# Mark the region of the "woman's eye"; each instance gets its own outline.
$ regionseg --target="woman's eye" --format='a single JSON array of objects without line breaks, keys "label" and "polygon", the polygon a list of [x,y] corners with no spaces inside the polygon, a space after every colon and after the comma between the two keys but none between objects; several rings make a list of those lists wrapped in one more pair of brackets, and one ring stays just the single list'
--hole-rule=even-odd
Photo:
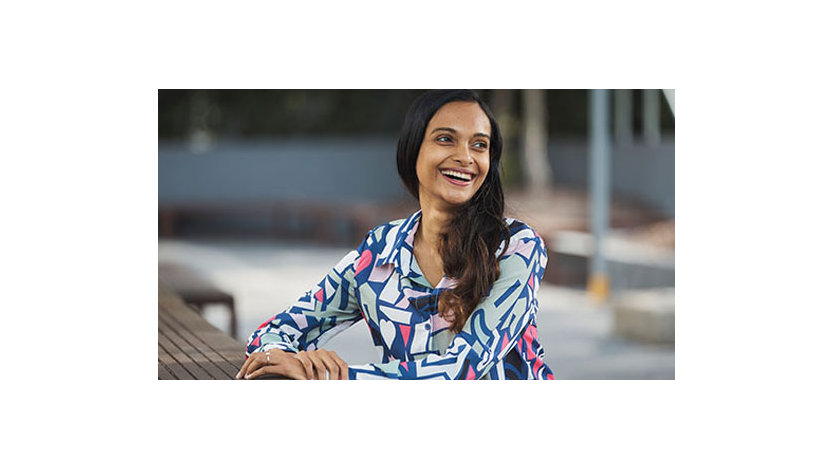
[{"label": "woman's eye", "polygon": [[488,144],[484,142],[476,142],[474,146],[480,149],[486,149],[488,148]]},{"label": "woman's eye", "polygon": [[447,136],[441,136],[437,138],[438,143],[439,142],[451,142],[451,138]]}]

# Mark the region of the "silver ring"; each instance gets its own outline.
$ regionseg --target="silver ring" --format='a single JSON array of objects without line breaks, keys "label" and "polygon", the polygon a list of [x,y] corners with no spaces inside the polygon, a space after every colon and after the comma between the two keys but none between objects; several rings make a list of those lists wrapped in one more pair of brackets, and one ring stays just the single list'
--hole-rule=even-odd
[{"label": "silver ring", "polygon": [[266,364],[269,365],[270,363],[270,352],[268,349],[266,352]]}]

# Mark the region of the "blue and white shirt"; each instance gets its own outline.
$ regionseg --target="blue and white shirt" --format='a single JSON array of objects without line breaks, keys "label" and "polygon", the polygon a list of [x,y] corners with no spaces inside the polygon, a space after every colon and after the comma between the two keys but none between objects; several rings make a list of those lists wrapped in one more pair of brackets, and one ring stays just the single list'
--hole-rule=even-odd
[{"label": "blue and white shirt", "polygon": [[[544,362],[544,350],[538,341],[536,319],[538,308],[537,291],[545,270],[547,256],[543,239],[531,228],[518,220],[506,219],[511,235],[507,251],[499,260],[500,276],[466,321],[461,332],[454,334],[438,311],[438,299],[443,290],[455,287],[455,280],[444,277],[434,288],[424,277],[413,254],[413,241],[422,214],[418,211],[407,219],[390,222],[371,230],[363,242],[348,254],[315,286],[290,307],[261,325],[250,337],[246,349],[246,355],[275,348],[292,352],[317,349],[334,335],[361,320],[366,322],[375,345],[381,352],[380,362],[349,366],[349,379],[554,379],[553,372]],[[495,254],[499,256],[504,246],[503,240]]]}]

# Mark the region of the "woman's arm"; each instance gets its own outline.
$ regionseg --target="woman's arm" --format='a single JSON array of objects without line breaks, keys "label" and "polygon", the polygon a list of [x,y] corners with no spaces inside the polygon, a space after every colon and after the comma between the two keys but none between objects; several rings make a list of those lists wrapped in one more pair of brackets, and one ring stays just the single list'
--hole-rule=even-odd
[{"label": "woman's arm", "polygon": [[484,376],[516,345],[538,309],[537,291],[545,270],[547,258],[544,242],[531,228],[525,228],[513,236],[507,252],[500,261],[501,274],[492,287],[489,294],[479,304],[464,325],[462,331],[455,336],[445,354],[431,354],[419,361],[376,363],[349,367],[350,379],[478,379]]},{"label": "woman's arm", "polygon": [[263,323],[249,338],[245,353],[247,357],[254,353],[277,349],[294,353],[304,350],[316,350],[320,342],[347,328],[361,318],[354,291],[355,263],[359,256],[359,250],[352,250],[312,289],[299,298],[292,306]]}]

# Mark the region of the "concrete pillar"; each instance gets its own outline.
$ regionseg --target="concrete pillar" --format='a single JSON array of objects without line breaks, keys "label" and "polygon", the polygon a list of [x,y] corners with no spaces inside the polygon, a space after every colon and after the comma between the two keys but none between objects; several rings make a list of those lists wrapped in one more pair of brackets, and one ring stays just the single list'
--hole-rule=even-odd
[{"label": "concrete pillar", "polygon": [[643,139],[646,145],[655,147],[659,146],[661,137],[660,120],[660,94],[658,89],[645,89],[643,92]]},{"label": "concrete pillar", "polygon": [[589,135],[590,161],[589,181],[591,208],[591,224],[593,239],[593,250],[589,270],[588,291],[594,300],[601,302],[608,300],[610,290],[610,280],[605,260],[604,241],[607,236],[609,222],[610,186],[610,157],[611,151],[609,129],[608,90],[590,90]]},{"label": "concrete pillar", "polygon": [[551,169],[547,156],[547,145],[548,141],[546,103],[546,95],[545,90],[523,90],[522,94],[523,100],[524,129],[523,136],[523,148],[522,157],[527,190],[536,191],[544,190],[550,187],[552,179]]},{"label": "concrete pillar", "polygon": [[632,89],[617,89],[614,93],[614,118],[615,140],[618,145],[632,145],[633,141],[632,120],[633,112]]}]

